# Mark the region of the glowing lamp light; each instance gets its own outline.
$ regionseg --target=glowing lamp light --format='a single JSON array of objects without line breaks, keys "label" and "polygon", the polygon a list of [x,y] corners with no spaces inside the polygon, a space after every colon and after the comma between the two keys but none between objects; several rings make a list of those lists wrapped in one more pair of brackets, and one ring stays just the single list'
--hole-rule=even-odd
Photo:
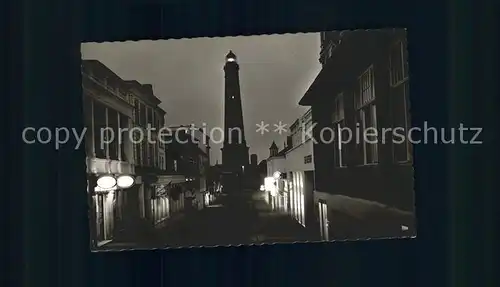
[{"label": "glowing lamp light", "polygon": [[235,59],[233,58],[228,58],[227,61],[230,62],[235,62]]},{"label": "glowing lamp light", "polygon": [[281,177],[281,173],[278,171],[277,171],[273,173],[273,178],[275,179],[279,179]]},{"label": "glowing lamp light", "polygon": [[276,188],[272,188],[270,192],[271,196],[276,197],[278,194],[278,190],[277,192]]},{"label": "glowing lamp light", "polygon": [[117,181],[113,176],[109,175],[106,175],[102,176],[97,179],[97,184],[100,188],[105,189],[110,189],[114,187],[117,183]]},{"label": "glowing lamp light", "polygon": [[133,177],[129,175],[122,175],[118,177],[116,181],[116,185],[120,188],[127,188],[131,187],[134,183],[135,181]]},{"label": "glowing lamp light", "polygon": [[265,191],[265,186],[263,185],[260,186],[260,191]]},{"label": "glowing lamp light", "polygon": [[264,184],[265,190],[270,192],[275,187],[274,185],[274,181],[275,181],[273,177],[266,177],[264,180]]}]

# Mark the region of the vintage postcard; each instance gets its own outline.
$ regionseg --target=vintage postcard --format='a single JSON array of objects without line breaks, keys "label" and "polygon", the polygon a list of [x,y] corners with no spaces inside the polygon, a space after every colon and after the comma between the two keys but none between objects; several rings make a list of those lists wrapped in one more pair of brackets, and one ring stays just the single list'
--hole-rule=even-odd
[{"label": "vintage postcard", "polygon": [[404,29],[352,30],[311,33],[170,40],[83,43],[81,49],[81,65],[85,128],[82,140],[86,150],[91,250],[114,250],[241,245],[412,237],[416,236],[412,140],[409,95],[409,71],[405,28]]}]

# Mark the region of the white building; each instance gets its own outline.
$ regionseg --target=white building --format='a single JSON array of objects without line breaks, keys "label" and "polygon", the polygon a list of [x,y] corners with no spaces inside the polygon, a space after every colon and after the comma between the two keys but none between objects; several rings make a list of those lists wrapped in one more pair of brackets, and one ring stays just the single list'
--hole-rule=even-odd
[{"label": "white building", "polygon": [[[127,100],[126,89],[123,89],[123,81],[115,74],[100,62],[95,60],[84,60],[82,64],[82,83],[85,126],[87,129],[85,139],[86,158],[88,179],[88,191],[91,211],[90,215],[91,241],[94,246],[100,246],[112,241],[115,234],[115,227],[123,217],[121,199],[126,190],[120,187],[119,178],[125,176],[135,176],[133,146],[127,131],[121,132],[121,139],[117,138],[121,129],[132,127],[133,106]],[[110,188],[103,188],[104,184]]]},{"label": "white building", "polygon": [[290,215],[303,225],[306,226],[306,220],[312,223],[313,217],[306,215],[306,212],[312,212],[313,205],[314,175],[313,146],[313,142],[310,136],[310,130],[312,127],[312,121],[311,110],[308,110],[302,117],[298,119],[291,125],[290,130],[291,144],[285,153],[285,163],[287,174],[289,201],[289,211]]},{"label": "white building", "polygon": [[270,148],[270,156],[267,160],[267,176],[265,184],[266,200],[272,207],[276,211],[288,213],[301,224],[306,227],[314,226],[313,200],[314,180],[313,143],[309,132],[312,127],[312,122],[311,109],[292,124],[290,128],[290,134],[287,138],[287,142],[280,152],[274,141]]},{"label": "white building", "polygon": [[274,140],[270,148],[270,155],[267,161],[267,176],[265,179],[266,202],[272,205],[274,209],[277,209],[286,212],[288,204],[287,201],[287,195],[283,192],[285,187],[279,188],[280,186],[284,185],[283,179],[276,176],[278,174],[282,175],[286,175],[286,164],[285,153],[286,145],[282,151],[278,151],[278,148]]}]

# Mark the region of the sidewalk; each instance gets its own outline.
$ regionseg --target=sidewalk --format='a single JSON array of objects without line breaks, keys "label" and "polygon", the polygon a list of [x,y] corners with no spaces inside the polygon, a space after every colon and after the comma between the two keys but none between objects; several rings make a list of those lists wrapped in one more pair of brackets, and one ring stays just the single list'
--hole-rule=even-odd
[{"label": "sidewalk", "polygon": [[317,239],[310,235],[311,232],[288,214],[284,213],[280,213],[273,211],[271,206],[265,202],[264,198],[258,194],[254,194],[254,206],[259,215],[259,224],[257,230],[261,242],[291,242],[313,240]]},{"label": "sidewalk", "polygon": [[218,198],[209,206],[201,210],[186,213],[183,217],[171,222],[166,222],[165,226],[156,230],[154,236],[146,236],[148,240],[137,241],[133,243],[127,243],[113,242],[104,246],[103,249],[152,248],[181,247],[192,246],[217,246],[282,242],[290,242],[311,240],[307,230],[289,215],[275,212],[271,208],[262,197],[262,193],[256,192],[243,192],[225,195]]}]

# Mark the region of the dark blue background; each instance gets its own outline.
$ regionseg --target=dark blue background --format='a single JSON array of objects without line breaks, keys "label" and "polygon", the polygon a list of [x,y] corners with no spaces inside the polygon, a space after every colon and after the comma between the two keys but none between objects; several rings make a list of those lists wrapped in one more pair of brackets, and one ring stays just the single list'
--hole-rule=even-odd
[{"label": "dark blue background", "polygon": [[[199,249],[89,254],[86,210],[84,153],[70,148],[56,151],[50,146],[21,144],[20,131],[24,126],[61,126],[82,127],[80,87],[80,41],[114,41],[205,36],[222,36],[314,31],[355,28],[408,27],[413,125],[422,125],[424,120],[436,127],[455,125],[458,120],[473,125],[492,125],[494,110],[484,101],[493,88],[491,59],[484,56],[484,49],[491,52],[499,49],[485,43],[485,38],[472,35],[473,21],[488,29],[492,10],[462,1],[452,7],[441,1],[312,1],[242,0],[238,1],[172,0],[159,4],[148,1],[101,0],[83,1],[50,1],[25,0],[14,3],[5,12],[11,30],[9,36],[7,89],[9,96],[4,104],[3,123],[9,123],[5,140],[9,148],[5,171],[8,194],[5,209],[6,229],[10,242],[3,257],[10,259],[8,283],[29,286],[210,286],[441,286],[483,285],[478,281],[493,273],[488,261],[493,240],[488,231],[490,211],[487,207],[493,187],[494,169],[491,161],[498,153],[485,156],[473,147],[419,146],[415,148],[415,168],[418,220],[418,238],[414,240],[392,240]],[[481,78],[472,77],[472,68],[487,71]],[[471,42],[483,48],[475,52],[473,61],[467,58],[473,54]]]}]

